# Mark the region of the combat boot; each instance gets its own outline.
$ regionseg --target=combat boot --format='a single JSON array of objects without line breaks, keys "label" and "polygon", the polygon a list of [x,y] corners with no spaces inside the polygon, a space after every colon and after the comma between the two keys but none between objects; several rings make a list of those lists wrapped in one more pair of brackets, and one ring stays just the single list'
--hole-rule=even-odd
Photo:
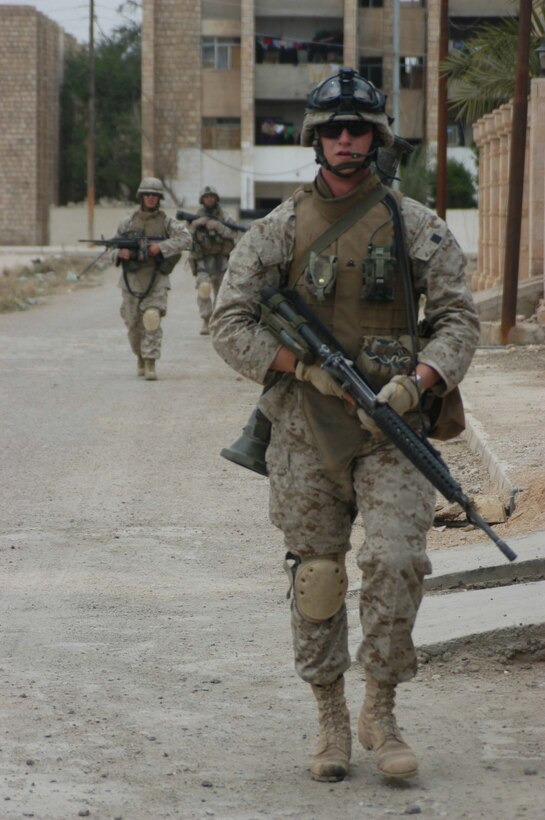
[{"label": "combat boot", "polygon": [[146,380],[156,380],[157,378],[155,367],[155,359],[144,359],[144,376]]},{"label": "combat boot", "polygon": [[413,752],[403,739],[393,713],[395,698],[395,685],[379,682],[368,675],[367,679],[365,699],[360,714],[358,724],[358,736],[363,747],[376,753],[377,765],[380,772],[387,777],[399,779],[413,777],[417,772],[417,762]]},{"label": "combat boot", "polygon": [[203,317],[202,321],[202,325],[200,331],[200,335],[209,335],[210,331],[209,330],[209,317]]},{"label": "combat boot", "polygon": [[312,778],[318,781],[333,782],[342,780],[348,775],[351,750],[351,741],[350,718],[344,695],[344,677],[340,676],[333,684],[322,686],[312,685],[312,690],[318,704],[320,736],[315,754],[311,761],[310,770]]},{"label": "combat boot", "polygon": [[140,356],[138,356],[137,359],[137,375],[140,377],[144,377],[145,373],[144,359]]}]

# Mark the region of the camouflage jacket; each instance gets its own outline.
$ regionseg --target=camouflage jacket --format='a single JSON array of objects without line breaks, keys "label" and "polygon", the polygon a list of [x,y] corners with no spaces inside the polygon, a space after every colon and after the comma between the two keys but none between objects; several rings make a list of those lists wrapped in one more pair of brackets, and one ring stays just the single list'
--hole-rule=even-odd
[{"label": "camouflage jacket", "polygon": [[[287,283],[290,266],[294,257],[296,208],[292,196],[264,218],[254,223],[232,252],[210,325],[214,347],[221,357],[236,371],[260,384],[264,383],[271,364],[279,348],[278,342],[259,321],[259,293],[266,283],[281,288]],[[401,207],[411,265],[414,291],[426,295],[425,317],[431,329],[431,338],[418,359],[436,370],[443,380],[442,391],[448,392],[462,380],[472,359],[479,337],[479,322],[465,274],[465,257],[447,225],[432,211],[415,200],[404,196]]]}]

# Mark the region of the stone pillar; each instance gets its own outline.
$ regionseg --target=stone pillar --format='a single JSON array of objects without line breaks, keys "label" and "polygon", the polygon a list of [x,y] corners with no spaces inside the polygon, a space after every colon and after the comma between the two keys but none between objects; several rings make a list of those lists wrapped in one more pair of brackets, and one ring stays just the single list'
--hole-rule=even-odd
[{"label": "stone pillar", "polygon": [[74,39],[65,35],[59,26],[31,6],[0,5],[0,83],[2,89],[0,111],[0,245],[40,245],[49,243],[49,206],[58,202],[59,131],[59,96],[65,47],[75,43]]},{"label": "stone pillar", "polygon": [[[383,85],[382,90],[387,96],[391,104],[393,89],[392,35],[392,25],[393,21],[392,4],[392,0],[384,0],[383,13]],[[399,128],[399,122],[393,126]]]},{"label": "stone pillar", "polygon": [[530,222],[529,218],[530,206],[530,177],[534,172],[533,167],[531,172],[529,171],[532,159],[530,155],[530,135],[533,130],[531,116],[532,112],[529,105],[528,110],[524,171],[524,179],[522,203],[520,240],[519,263],[519,282],[528,278],[529,274],[530,254]]},{"label": "stone pillar", "polygon": [[[201,143],[201,3],[194,0],[143,0],[142,80],[143,88],[142,113],[143,145],[143,174],[161,177],[167,184],[176,179],[183,183],[185,171],[194,174],[193,162],[188,162],[187,153],[197,158]],[[179,152],[184,152],[186,160],[179,163]]]},{"label": "stone pillar", "polygon": [[491,267],[490,262],[490,205],[491,201],[490,184],[490,143],[488,121],[492,115],[487,115],[476,122],[474,126],[474,140],[480,150],[479,159],[479,226],[478,275],[473,278],[475,290],[483,289],[490,274]]},{"label": "stone pillar", "polygon": [[489,143],[488,155],[489,159],[489,172],[488,176],[489,190],[489,235],[488,239],[489,253],[489,260],[487,276],[485,283],[486,288],[493,287],[502,267],[505,253],[504,224],[501,220],[500,181],[499,177],[500,169],[500,129],[502,118],[501,109],[490,114],[487,120],[487,135]]},{"label": "stone pillar", "polygon": [[142,51],[141,64],[141,82],[142,86],[141,103],[142,133],[142,176],[153,176],[155,165],[155,146],[156,142],[154,108],[154,101],[156,74],[155,63],[155,0],[142,0],[142,8],[141,47]]},{"label": "stone pillar", "polygon": [[250,209],[255,207],[255,191],[253,171],[254,167],[255,121],[255,19],[254,0],[241,0],[241,158],[242,162],[240,208]]},{"label": "stone pillar", "polygon": [[544,228],[545,216],[545,78],[541,77],[531,80],[531,95],[529,103],[530,120],[531,126],[529,137],[528,158],[528,166],[531,170],[529,177],[529,232],[530,239],[528,276],[544,275],[545,263],[545,232]]},{"label": "stone pillar", "polygon": [[440,29],[440,0],[428,0],[426,27],[426,52],[427,56],[426,77],[426,112],[425,139],[430,147],[436,145],[438,132],[438,108],[437,104],[439,87],[439,38],[438,34]]},{"label": "stone pillar", "polygon": [[356,70],[359,70],[359,53],[358,46],[359,42],[358,29],[358,4],[357,0],[344,0],[344,34],[343,61],[344,65],[352,67]]},{"label": "stone pillar", "polygon": [[471,285],[473,290],[480,290],[483,275],[484,265],[483,239],[484,235],[484,222],[485,204],[486,196],[485,159],[484,155],[485,151],[482,123],[480,119],[473,125],[473,138],[475,143],[479,149],[479,171],[478,204],[479,230],[478,238],[477,269],[476,273],[472,276]]},{"label": "stone pillar", "polygon": [[507,218],[509,187],[509,164],[510,144],[512,120],[512,107],[508,104],[499,107],[500,117],[498,124],[498,135],[500,139],[499,164],[498,182],[499,186],[499,211],[501,246],[501,256],[500,263],[493,281],[493,286],[499,286],[503,280],[506,241],[505,238],[505,229]]}]

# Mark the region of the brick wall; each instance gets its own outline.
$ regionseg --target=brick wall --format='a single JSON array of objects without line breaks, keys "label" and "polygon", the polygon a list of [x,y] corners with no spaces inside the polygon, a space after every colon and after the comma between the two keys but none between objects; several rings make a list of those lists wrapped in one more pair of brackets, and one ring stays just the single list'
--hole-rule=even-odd
[{"label": "brick wall", "polygon": [[142,111],[143,139],[143,174],[158,176],[167,180],[177,177],[178,150],[199,147],[201,139],[201,3],[194,0],[143,0],[142,53],[142,78],[143,88]]},{"label": "brick wall", "polygon": [[62,75],[63,49],[74,39],[65,35],[60,27],[32,7],[2,5],[0,9],[0,82],[2,89],[2,102],[0,106],[0,245],[48,244],[49,238],[49,205],[57,202],[59,123],[59,87]]}]

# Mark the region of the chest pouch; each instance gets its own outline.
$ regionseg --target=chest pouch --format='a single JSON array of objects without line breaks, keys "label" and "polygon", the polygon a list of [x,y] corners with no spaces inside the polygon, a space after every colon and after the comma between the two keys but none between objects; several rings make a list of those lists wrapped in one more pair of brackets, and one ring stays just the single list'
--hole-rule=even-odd
[{"label": "chest pouch", "polygon": [[363,262],[362,278],[361,299],[366,301],[383,302],[393,302],[395,297],[395,278],[397,267],[397,259],[392,253],[392,246],[368,245],[368,253]]},{"label": "chest pouch", "polygon": [[366,337],[356,360],[357,366],[362,370],[373,390],[377,392],[395,375],[407,375],[414,366],[414,358],[410,350],[406,348],[400,339],[396,338]]},{"label": "chest pouch", "polygon": [[335,284],[337,273],[337,256],[333,255],[327,256],[323,256],[311,251],[309,257],[308,265],[305,278],[306,287],[311,294],[319,301],[324,301],[326,295],[330,293],[333,289]]}]

